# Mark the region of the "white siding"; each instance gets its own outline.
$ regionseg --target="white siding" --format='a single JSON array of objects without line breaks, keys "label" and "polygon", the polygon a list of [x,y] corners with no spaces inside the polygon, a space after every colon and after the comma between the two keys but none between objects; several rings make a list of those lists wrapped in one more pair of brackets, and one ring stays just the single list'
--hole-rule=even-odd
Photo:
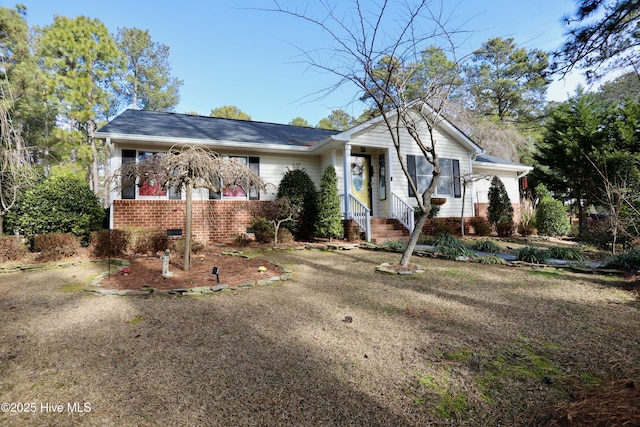
[{"label": "white siding", "polygon": [[498,176],[504,184],[512,204],[518,204],[520,200],[519,180],[516,172],[503,171],[480,168],[476,168],[476,173],[486,175],[488,179],[483,179],[474,183],[474,193],[477,203],[488,203],[488,194],[491,182],[492,176]]},{"label": "white siding", "polygon": [[[260,161],[260,176],[267,185],[267,192],[261,192],[260,196],[261,200],[271,200],[275,199],[278,187],[285,172],[289,169],[293,169],[295,164],[306,170],[309,175],[316,185],[316,190],[319,190],[319,186],[321,174],[324,169],[320,169],[320,161],[318,155],[310,155],[270,153],[262,153],[254,151],[227,150],[216,152],[221,155],[236,156],[252,156],[259,157]],[[120,166],[122,162],[121,153],[123,149],[160,152],[166,150],[157,146],[145,145],[125,145],[115,144],[114,156],[112,160],[112,167],[114,170]],[[197,189],[194,193],[194,197],[198,199],[208,199],[208,190],[204,189]],[[120,199],[120,191],[112,190],[112,200]],[[167,196],[159,197],[136,197],[139,199],[167,199]]]},{"label": "white siding", "polygon": [[[371,154],[375,172],[372,181],[373,189],[374,215],[384,217],[390,215],[391,192],[413,205],[417,205],[416,200],[408,195],[408,181],[403,171],[396,151],[392,144],[386,128],[381,124],[375,128],[353,138],[350,142],[354,153],[360,152],[360,147],[366,147],[366,153]],[[458,142],[447,134],[436,130],[435,135],[437,153],[440,158],[458,159],[460,163],[460,175],[470,174],[469,151]],[[387,153],[386,148],[391,146],[390,155],[391,159],[391,175],[387,177],[387,200],[380,201],[376,190],[379,183],[378,155]],[[439,217],[460,217],[462,208],[462,198],[447,196],[447,202],[440,208]],[[403,132],[401,136],[401,151],[404,161],[408,155],[422,156],[420,149],[407,133]],[[469,187],[465,199],[465,216],[473,216],[472,195]],[[425,128],[421,135],[426,141],[429,136]]]}]

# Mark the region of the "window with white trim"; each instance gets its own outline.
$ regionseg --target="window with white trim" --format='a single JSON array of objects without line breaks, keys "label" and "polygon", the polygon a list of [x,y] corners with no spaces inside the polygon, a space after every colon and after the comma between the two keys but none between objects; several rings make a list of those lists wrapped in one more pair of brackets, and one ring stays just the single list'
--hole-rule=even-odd
[{"label": "window with white trim", "polygon": [[[435,195],[439,196],[461,198],[460,173],[459,160],[447,158],[439,158],[441,172],[436,190]],[[407,155],[407,167],[410,175],[417,188],[419,194],[422,194],[430,184],[432,179],[433,167],[424,156]],[[408,192],[410,197],[415,196],[409,184]]]},{"label": "window with white trim", "polygon": [[[136,197],[167,197],[172,200],[182,200],[182,194],[181,188],[176,187],[170,188],[168,192],[162,188],[160,183],[145,181],[139,182],[142,180],[129,177],[129,178],[122,176],[122,182],[121,199],[136,199]],[[150,158],[155,155],[161,156],[165,153],[160,152],[144,151],[140,151],[128,149],[122,149],[122,165],[134,162],[140,162]]]},{"label": "window with white trim", "polygon": [[[242,187],[246,187],[246,183],[233,182],[235,183],[222,183],[218,186],[222,190],[217,192],[209,191],[209,199],[217,200],[224,199],[239,199],[260,200],[260,192],[254,189],[250,190],[248,196],[242,188]],[[256,175],[260,176],[260,158],[251,156],[224,156],[224,158],[236,160],[249,167]]]}]

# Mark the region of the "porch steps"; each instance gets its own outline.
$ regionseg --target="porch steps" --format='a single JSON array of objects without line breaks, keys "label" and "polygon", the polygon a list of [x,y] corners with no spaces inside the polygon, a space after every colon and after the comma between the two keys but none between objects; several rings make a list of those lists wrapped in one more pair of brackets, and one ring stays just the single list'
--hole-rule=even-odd
[{"label": "porch steps", "polygon": [[371,239],[372,243],[379,244],[387,240],[408,241],[409,237],[409,232],[397,219],[379,218],[370,218],[371,232]]}]

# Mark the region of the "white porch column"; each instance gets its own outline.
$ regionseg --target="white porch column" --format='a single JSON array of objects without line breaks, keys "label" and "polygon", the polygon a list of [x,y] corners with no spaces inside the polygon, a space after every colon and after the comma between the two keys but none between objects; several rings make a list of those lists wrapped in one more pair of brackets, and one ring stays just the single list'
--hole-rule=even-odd
[{"label": "white porch column", "polygon": [[393,164],[391,156],[395,154],[395,150],[390,147],[387,147],[385,164],[387,180],[387,201],[389,214],[393,212],[393,196],[392,198],[394,188],[393,183],[393,173],[392,164]]},{"label": "white porch column", "polygon": [[345,144],[344,148],[343,161],[343,175],[344,197],[344,219],[351,219],[350,203],[351,177],[350,159],[351,155],[351,148],[350,144]]}]

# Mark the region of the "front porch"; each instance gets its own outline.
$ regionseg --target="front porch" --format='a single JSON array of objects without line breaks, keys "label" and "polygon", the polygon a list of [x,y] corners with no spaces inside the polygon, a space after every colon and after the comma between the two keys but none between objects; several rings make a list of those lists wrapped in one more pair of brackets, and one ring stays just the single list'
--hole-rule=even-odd
[{"label": "front porch", "polygon": [[391,218],[372,217],[371,209],[369,208],[357,198],[350,194],[344,195],[340,195],[341,205],[341,209],[345,226],[345,237],[351,240],[354,236],[356,228],[364,234],[364,240],[368,242],[380,243],[386,240],[406,240],[413,230],[415,222],[414,217],[414,208],[395,194],[391,193]]}]

